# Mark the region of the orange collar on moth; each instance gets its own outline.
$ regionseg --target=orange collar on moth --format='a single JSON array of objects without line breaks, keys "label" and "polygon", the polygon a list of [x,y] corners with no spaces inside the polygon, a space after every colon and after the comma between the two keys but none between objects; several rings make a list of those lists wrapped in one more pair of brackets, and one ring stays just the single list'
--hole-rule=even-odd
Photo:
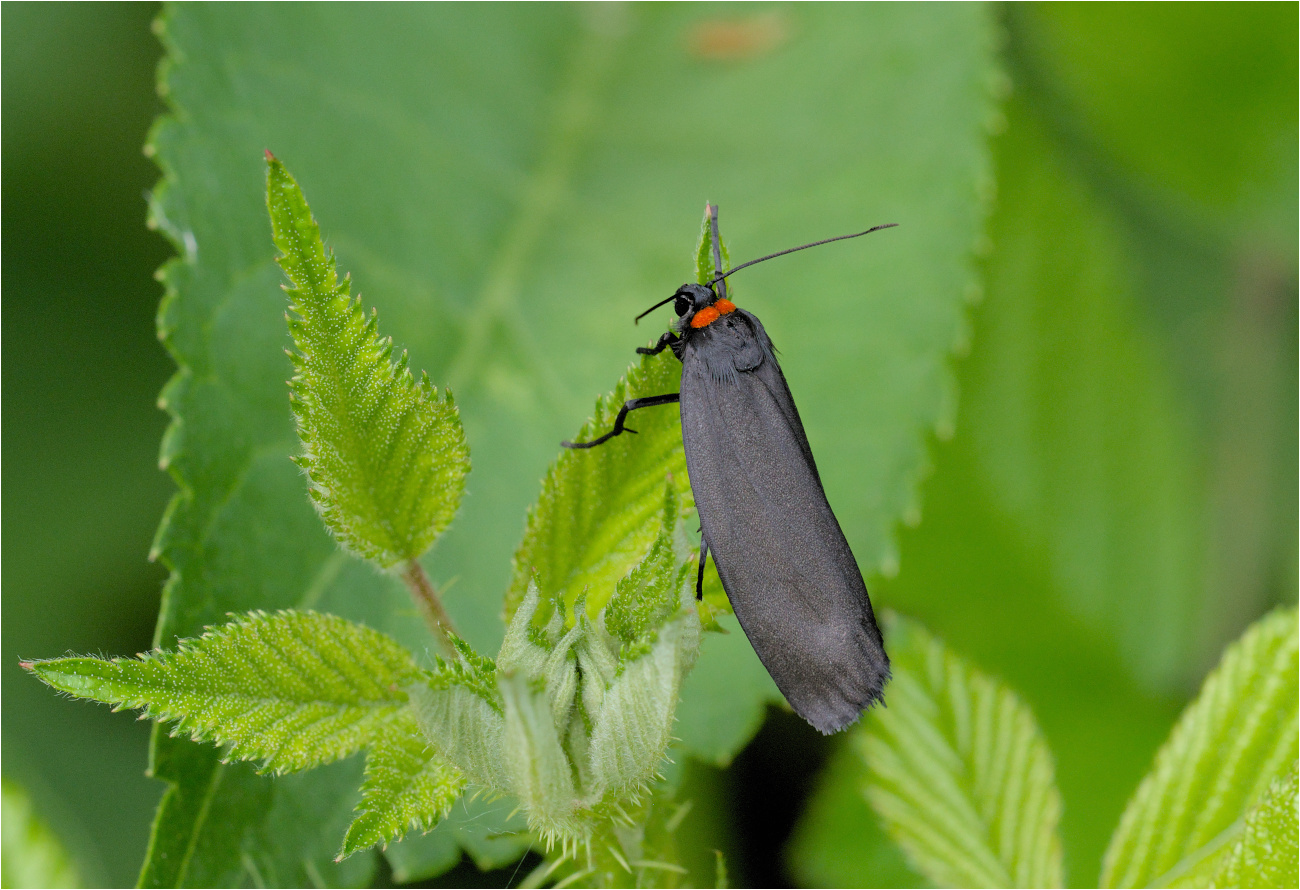
[{"label": "orange collar on moth", "polygon": [[711,305],[697,311],[691,319],[690,326],[697,329],[704,327],[716,320],[721,316],[735,311],[736,307],[732,302],[724,298],[719,298]]}]

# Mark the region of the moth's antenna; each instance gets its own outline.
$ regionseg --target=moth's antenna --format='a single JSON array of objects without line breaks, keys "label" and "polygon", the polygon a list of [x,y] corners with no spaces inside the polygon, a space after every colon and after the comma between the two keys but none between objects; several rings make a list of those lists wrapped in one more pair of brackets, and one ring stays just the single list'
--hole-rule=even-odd
[{"label": "moth's antenna", "polygon": [[635,317],[634,323],[639,323],[640,319],[656,309],[668,303],[672,302],[676,299],[677,293],[661,301]]},{"label": "moth's antenna", "polygon": [[[712,281],[710,285],[722,282],[725,278],[746,267],[787,254],[836,241],[859,237],[880,230],[898,226],[897,222],[875,226],[862,232],[830,238],[784,250],[740,264],[724,274],[720,274]],[[716,211],[712,221],[716,231]],[[715,240],[715,252],[717,248]]]},{"label": "moth's antenna", "polygon": [[727,291],[725,277],[721,268],[722,262],[717,205],[710,204],[707,208],[710,219],[715,278],[711,284],[720,284],[721,288],[717,292],[719,299],[727,299]]}]

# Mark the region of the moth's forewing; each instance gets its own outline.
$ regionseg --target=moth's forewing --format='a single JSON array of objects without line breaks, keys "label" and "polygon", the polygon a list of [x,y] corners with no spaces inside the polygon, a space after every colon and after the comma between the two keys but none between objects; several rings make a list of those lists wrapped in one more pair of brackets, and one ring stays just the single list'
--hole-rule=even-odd
[{"label": "moth's forewing", "polygon": [[742,629],[793,709],[824,734],[838,731],[856,720],[864,708],[881,699],[890,668],[861,573],[823,491],[795,404],[761,324],[748,312],[738,310],[692,334],[682,353],[681,414],[687,465],[705,539]]}]

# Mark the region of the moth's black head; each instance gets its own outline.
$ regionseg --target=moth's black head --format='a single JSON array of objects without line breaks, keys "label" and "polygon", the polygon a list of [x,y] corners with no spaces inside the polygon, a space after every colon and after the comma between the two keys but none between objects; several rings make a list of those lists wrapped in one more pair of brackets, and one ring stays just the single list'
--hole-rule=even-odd
[{"label": "moth's black head", "polygon": [[735,311],[735,305],[727,299],[720,297],[712,287],[687,283],[678,288],[673,297],[674,308],[679,317],[676,327],[679,334],[685,334],[692,330],[704,328],[721,317]]},{"label": "moth's black head", "polygon": [[673,301],[676,314],[681,318],[691,315],[716,301],[717,295],[711,288],[701,285],[687,283],[678,288],[674,295]]},{"label": "moth's black head", "polygon": [[722,314],[726,314],[735,310],[735,306],[726,299],[720,299],[715,291],[709,286],[688,283],[680,286],[674,294],[656,304],[637,317],[638,320],[663,305],[672,303],[678,318],[676,326],[679,334],[691,328],[699,328],[715,320]]}]

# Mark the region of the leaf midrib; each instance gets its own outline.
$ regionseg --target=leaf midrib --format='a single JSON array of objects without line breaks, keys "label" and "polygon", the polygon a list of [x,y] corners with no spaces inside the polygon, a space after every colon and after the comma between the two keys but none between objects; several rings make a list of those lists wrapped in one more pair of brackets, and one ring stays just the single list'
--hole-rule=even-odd
[{"label": "leaf midrib", "polygon": [[535,173],[526,180],[527,186],[505,230],[493,259],[489,262],[480,293],[474,303],[476,310],[467,317],[461,347],[448,365],[447,380],[469,380],[479,368],[495,322],[504,319],[519,342],[526,347],[535,371],[548,379],[541,392],[562,391],[563,382],[556,379],[550,364],[545,361],[531,330],[521,324],[517,304],[522,270],[546,230],[545,224],[561,206],[580,151],[594,129],[601,84],[607,82],[620,45],[630,28],[617,35],[591,26],[580,27],[581,38],[571,54],[567,72],[553,102],[555,123],[546,134]]}]

